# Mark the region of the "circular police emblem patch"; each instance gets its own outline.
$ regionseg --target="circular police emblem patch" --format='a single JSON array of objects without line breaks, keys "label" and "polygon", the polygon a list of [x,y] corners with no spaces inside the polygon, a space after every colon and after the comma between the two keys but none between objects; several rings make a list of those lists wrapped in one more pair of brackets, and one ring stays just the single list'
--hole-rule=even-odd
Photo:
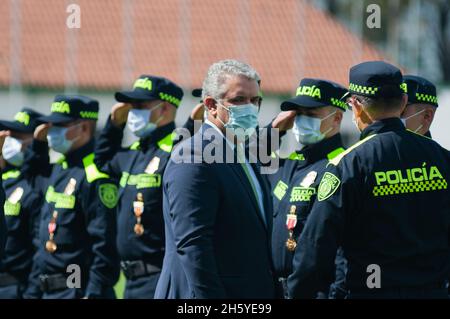
[{"label": "circular police emblem patch", "polygon": [[323,177],[320,183],[318,190],[318,196],[317,194],[318,201],[322,201],[327,199],[332,196],[339,187],[340,183],[340,179],[333,174],[328,172],[326,172]]},{"label": "circular police emblem patch", "polygon": [[110,209],[114,208],[117,204],[118,200],[118,189],[116,185],[112,184],[101,184],[99,188],[99,196],[101,201],[106,207]]}]

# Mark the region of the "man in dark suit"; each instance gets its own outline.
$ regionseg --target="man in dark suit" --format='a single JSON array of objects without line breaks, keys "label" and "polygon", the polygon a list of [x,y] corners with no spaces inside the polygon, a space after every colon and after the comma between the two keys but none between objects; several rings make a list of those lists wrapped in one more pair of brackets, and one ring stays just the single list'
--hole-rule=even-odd
[{"label": "man in dark suit", "polygon": [[258,163],[250,164],[248,158],[244,156],[244,144],[254,135],[261,98],[258,82],[259,76],[249,65],[233,60],[225,60],[214,64],[210,67],[203,85],[202,97],[209,116],[196,135],[178,145],[174,150],[163,178],[163,204],[166,238],[166,251],[161,275],[156,289],[155,298],[274,298],[275,294],[270,242],[272,222],[272,212],[267,181],[261,177]]}]

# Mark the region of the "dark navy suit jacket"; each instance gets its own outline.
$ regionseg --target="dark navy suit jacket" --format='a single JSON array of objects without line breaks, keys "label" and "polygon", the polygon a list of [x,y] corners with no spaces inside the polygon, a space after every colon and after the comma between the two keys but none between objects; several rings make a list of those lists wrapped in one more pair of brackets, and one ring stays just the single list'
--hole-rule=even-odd
[{"label": "dark navy suit jacket", "polygon": [[[204,124],[197,134],[181,143],[174,149],[163,178],[163,207],[166,237],[166,251],[161,275],[156,289],[155,298],[174,298],[178,299],[195,298],[275,298],[274,278],[271,256],[271,244],[272,212],[268,183],[259,173],[258,164],[251,164],[264,192],[265,223],[254,194],[240,163],[225,163],[225,156],[221,152],[233,153],[221,135],[208,124]],[[210,163],[204,158],[200,158],[202,153],[213,154],[219,163]]]}]

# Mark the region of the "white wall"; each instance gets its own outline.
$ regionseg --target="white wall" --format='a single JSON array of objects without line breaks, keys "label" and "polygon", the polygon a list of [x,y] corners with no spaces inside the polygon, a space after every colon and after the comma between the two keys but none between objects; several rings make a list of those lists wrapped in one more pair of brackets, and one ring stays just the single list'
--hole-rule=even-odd
[{"label": "white wall", "polygon": [[[51,92],[39,90],[35,91],[26,91],[12,94],[8,91],[2,90],[0,93],[0,119],[11,119],[18,110],[23,106],[29,106],[45,114],[49,113],[51,103],[56,92]],[[431,130],[433,138],[446,148],[450,150],[450,88],[439,88],[439,107]],[[102,128],[112,106],[115,102],[113,92],[100,92],[90,93],[80,92],[80,94],[85,94],[99,100],[100,104],[100,117],[98,129]],[[260,115],[260,123],[263,125],[267,124],[279,112],[280,98],[265,96]],[[178,126],[182,125],[189,115],[191,110],[198,102],[199,99],[191,96],[189,90],[183,100],[178,112],[176,120]],[[357,141],[359,135],[351,121],[351,112],[346,112],[344,118],[342,129],[344,140],[347,146]],[[283,141],[281,152],[284,154],[291,152],[296,148],[296,144],[291,134],[288,134]],[[130,144],[133,138],[127,131],[127,137],[126,144]]]}]

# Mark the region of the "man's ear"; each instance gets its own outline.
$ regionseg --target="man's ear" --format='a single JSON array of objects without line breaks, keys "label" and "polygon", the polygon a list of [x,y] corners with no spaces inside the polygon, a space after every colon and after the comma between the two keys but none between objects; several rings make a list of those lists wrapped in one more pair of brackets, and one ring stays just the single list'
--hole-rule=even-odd
[{"label": "man's ear", "polygon": [[343,117],[343,112],[339,110],[337,110],[337,111],[334,115],[334,122],[338,125],[340,125],[342,121]]},{"label": "man's ear", "polygon": [[428,125],[432,125],[431,124],[433,121],[435,113],[435,109],[432,107],[427,107],[424,111],[424,119]]},{"label": "man's ear", "polygon": [[211,97],[207,96],[209,97],[205,97],[205,98],[203,101],[204,106],[208,109],[209,113],[210,113],[215,116],[217,112],[217,104],[216,100]]}]

